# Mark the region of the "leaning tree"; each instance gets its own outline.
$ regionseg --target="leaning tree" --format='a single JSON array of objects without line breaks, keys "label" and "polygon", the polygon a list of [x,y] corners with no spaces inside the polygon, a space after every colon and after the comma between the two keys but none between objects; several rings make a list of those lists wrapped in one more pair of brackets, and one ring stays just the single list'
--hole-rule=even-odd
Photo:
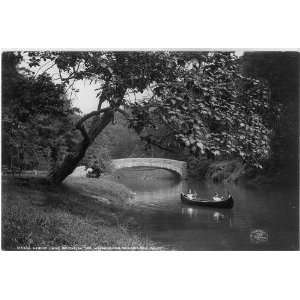
[{"label": "leaning tree", "polygon": [[[258,166],[268,156],[270,133],[267,120],[270,113],[268,91],[262,82],[242,75],[240,68],[239,59],[232,53],[217,52],[213,53],[193,52],[144,51],[139,52],[98,52],[29,52],[30,66],[40,66],[46,61],[56,68],[62,84],[72,87],[77,80],[88,80],[98,87],[98,109],[83,116],[75,125],[83,138],[65,157],[62,163],[57,163],[49,173],[49,180],[54,183],[62,182],[73,171],[95,139],[109,123],[114,122],[116,113],[121,113],[128,118],[131,127],[135,129],[146,142],[167,149],[188,149],[193,155],[218,156],[237,156],[247,163]],[[145,91],[149,91],[146,97],[137,99],[127,95]]]}]

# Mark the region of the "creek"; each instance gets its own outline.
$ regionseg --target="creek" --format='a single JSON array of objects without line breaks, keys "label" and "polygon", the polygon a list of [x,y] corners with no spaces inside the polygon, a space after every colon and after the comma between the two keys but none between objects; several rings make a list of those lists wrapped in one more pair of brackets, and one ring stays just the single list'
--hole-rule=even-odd
[{"label": "creek", "polygon": [[[182,250],[297,250],[299,229],[298,217],[299,213],[297,188],[278,186],[251,186],[215,184],[194,179],[181,180],[173,173],[167,170],[151,168],[129,168],[118,170],[114,175],[117,181],[125,185],[135,192],[135,197],[130,200],[130,208],[137,217],[144,233],[152,240],[171,249]],[[204,198],[210,197],[215,192],[229,191],[235,200],[233,209],[221,209],[197,207],[183,204],[180,200],[180,193],[189,190],[196,191],[198,195]]]}]

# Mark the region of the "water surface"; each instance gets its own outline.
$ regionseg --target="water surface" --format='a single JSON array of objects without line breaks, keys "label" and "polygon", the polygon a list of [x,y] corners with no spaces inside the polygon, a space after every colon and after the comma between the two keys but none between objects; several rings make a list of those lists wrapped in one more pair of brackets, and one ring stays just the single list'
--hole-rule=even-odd
[{"label": "water surface", "polygon": [[[133,212],[138,215],[139,221],[142,225],[142,229],[149,238],[173,249],[184,250],[298,250],[298,236],[299,232],[298,215],[298,192],[296,188],[278,186],[267,186],[249,187],[238,185],[218,185],[191,179],[182,181],[173,173],[166,170],[149,168],[129,168],[120,170],[115,173],[115,178],[135,192],[135,196],[130,202]],[[202,197],[209,197],[216,191],[223,192],[228,189],[235,199],[235,204],[232,210],[197,207],[183,204],[180,200],[180,193],[189,189],[196,191]]]}]

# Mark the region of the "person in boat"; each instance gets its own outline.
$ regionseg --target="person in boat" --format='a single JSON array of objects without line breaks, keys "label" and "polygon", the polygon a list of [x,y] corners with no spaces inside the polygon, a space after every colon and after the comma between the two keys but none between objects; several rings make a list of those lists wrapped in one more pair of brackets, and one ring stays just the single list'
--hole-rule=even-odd
[{"label": "person in boat", "polygon": [[196,199],[195,198],[195,194],[193,193],[192,192],[190,189],[186,195],[186,197],[190,200]]},{"label": "person in boat", "polygon": [[221,201],[224,200],[223,196],[220,195],[216,192],[212,198],[213,200],[217,202],[217,201]]}]

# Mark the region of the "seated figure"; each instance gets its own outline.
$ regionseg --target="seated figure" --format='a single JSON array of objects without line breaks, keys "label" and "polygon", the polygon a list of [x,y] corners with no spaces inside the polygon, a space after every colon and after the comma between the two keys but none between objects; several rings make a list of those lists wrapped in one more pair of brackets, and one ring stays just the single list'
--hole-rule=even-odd
[{"label": "seated figure", "polygon": [[189,191],[186,195],[187,198],[191,200],[194,199],[195,199],[195,194],[192,193],[190,189]]},{"label": "seated figure", "polygon": [[222,201],[223,200],[223,196],[220,195],[216,192],[214,196],[212,197],[214,201]]}]

